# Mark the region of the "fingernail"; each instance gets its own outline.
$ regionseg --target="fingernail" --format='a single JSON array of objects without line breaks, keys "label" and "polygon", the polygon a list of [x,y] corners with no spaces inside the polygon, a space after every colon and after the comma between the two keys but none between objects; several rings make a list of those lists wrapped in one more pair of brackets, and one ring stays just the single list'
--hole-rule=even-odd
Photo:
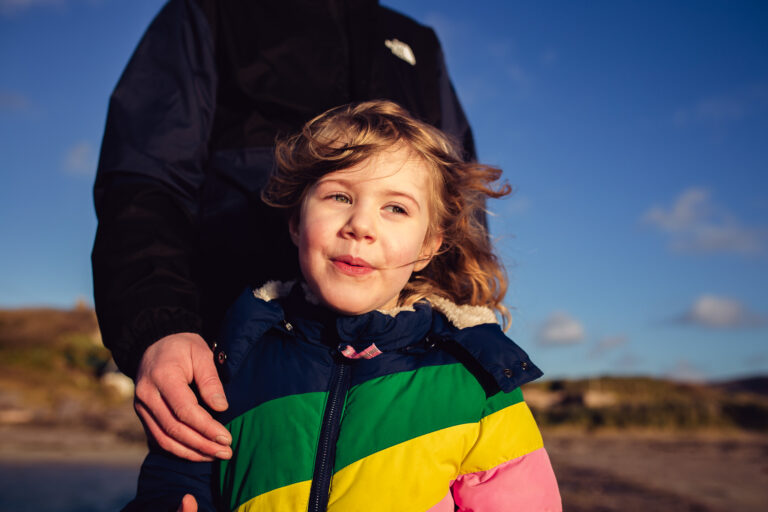
[{"label": "fingernail", "polygon": [[228,446],[231,445],[231,439],[222,435],[220,435],[215,438],[215,441],[219,444]]},{"label": "fingernail", "polygon": [[228,404],[227,403],[225,396],[222,394],[216,394],[211,397],[211,399],[214,404],[214,406],[222,408],[226,408]]},{"label": "fingernail", "polygon": [[225,451],[218,451],[220,452],[216,452],[215,456],[220,459],[227,459],[231,458],[231,452]]}]

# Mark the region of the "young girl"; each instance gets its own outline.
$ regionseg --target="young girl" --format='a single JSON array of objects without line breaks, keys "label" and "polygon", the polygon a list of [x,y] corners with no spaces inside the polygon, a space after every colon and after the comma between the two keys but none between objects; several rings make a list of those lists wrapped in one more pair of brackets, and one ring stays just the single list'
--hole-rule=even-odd
[{"label": "young girl", "polygon": [[301,276],[294,282],[272,282],[242,295],[230,310],[221,339],[213,351],[231,407],[218,417],[232,433],[233,458],[215,463],[193,463],[153,450],[143,464],[137,497],[127,510],[221,510],[254,511],[540,511],[561,509],[557,485],[540,434],[518,388],[542,373],[500,329],[497,314],[506,322],[509,315],[501,303],[507,285],[503,270],[492,249],[480,215],[486,198],[507,195],[509,187],[491,188],[500,170],[464,161],[441,131],[416,120],[392,102],[376,101],[336,108],[308,122],[301,133],[277,145],[277,169],[262,192],[266,203],[287,210],[291,237],[298,248]]}]

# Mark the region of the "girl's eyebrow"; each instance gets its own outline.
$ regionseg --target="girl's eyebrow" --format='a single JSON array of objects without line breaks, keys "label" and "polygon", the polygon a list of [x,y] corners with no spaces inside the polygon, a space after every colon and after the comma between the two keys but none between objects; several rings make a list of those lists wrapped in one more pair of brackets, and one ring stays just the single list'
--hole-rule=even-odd
[{"label": "girl's eyebrow", "polygon": [[415,205],[419,210],[421,207],[421,205],[417,199],[410,194],[406,192],[398,190],[390,189],[386,189],[381,191],[380,190],[380,194],[388,197],[396,196],[397,197],[403,197],[407,199]]},{"label": "girl's eyebrow", "polygon": [[[390,197],[393,196],[406,198],[416,206],[420,211],[421,207],[420,202],[411,194],[402,190],[392,189],[384,189],[382,190],[376,190],[378,195]],[[328,184],[337,184],[350,189],[354,183],[352,180],[347,180],[343,178],[330,178],[328,179],[321,179],[316,183],[315,187],[319,187]]]}]

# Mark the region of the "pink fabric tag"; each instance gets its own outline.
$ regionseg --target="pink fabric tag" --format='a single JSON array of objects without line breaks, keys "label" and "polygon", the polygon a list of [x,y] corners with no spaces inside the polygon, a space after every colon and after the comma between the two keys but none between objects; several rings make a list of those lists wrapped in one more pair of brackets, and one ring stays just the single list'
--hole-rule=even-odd
[{"label": "pink fabric tag", "polygon": [[341,351],[342,355],[343,355],[349,359],[358,359],[362,358],[367,359],[371,359],[381,354],[382,353],[376,346],[373,342],[370,346],[364,349],[359,352],[355,351],[351,345],[347,345],[346,348]]}]

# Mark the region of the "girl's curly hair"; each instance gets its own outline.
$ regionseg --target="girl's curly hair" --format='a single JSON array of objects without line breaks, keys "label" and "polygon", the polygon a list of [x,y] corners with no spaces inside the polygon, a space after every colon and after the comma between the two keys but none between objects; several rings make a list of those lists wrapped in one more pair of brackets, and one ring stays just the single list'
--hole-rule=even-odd
[{"label": "girl's curly hair", "polygon": [[507,326],[511,316],[502,303],[508,285],[503,265],[494,252],[484,222],[485,198],[500,198],[510,193],[511,188],[506,182],[496,188],[492,185],[501,178],[501,169],[466,161],[453,141],[437,128],[414,118],[403,108],[391,101],[377,100],[341,106],[330,110],[307,122],[299,133],[276,142],[276,167],[262,191],[262,199],[271,206],[287,209],[290,217],[297,214],[308,191],[322,176],[332,172],[350,168],[383,151],[404,144],[427,165],[431,175],[432,196],[429,225],[426,240],[438,234],[442,236],[442,245],[425,269],[414,273],[400,295],[399,305],[407,305],[436,294],[460,305],[488,306],[498,312]]}]

